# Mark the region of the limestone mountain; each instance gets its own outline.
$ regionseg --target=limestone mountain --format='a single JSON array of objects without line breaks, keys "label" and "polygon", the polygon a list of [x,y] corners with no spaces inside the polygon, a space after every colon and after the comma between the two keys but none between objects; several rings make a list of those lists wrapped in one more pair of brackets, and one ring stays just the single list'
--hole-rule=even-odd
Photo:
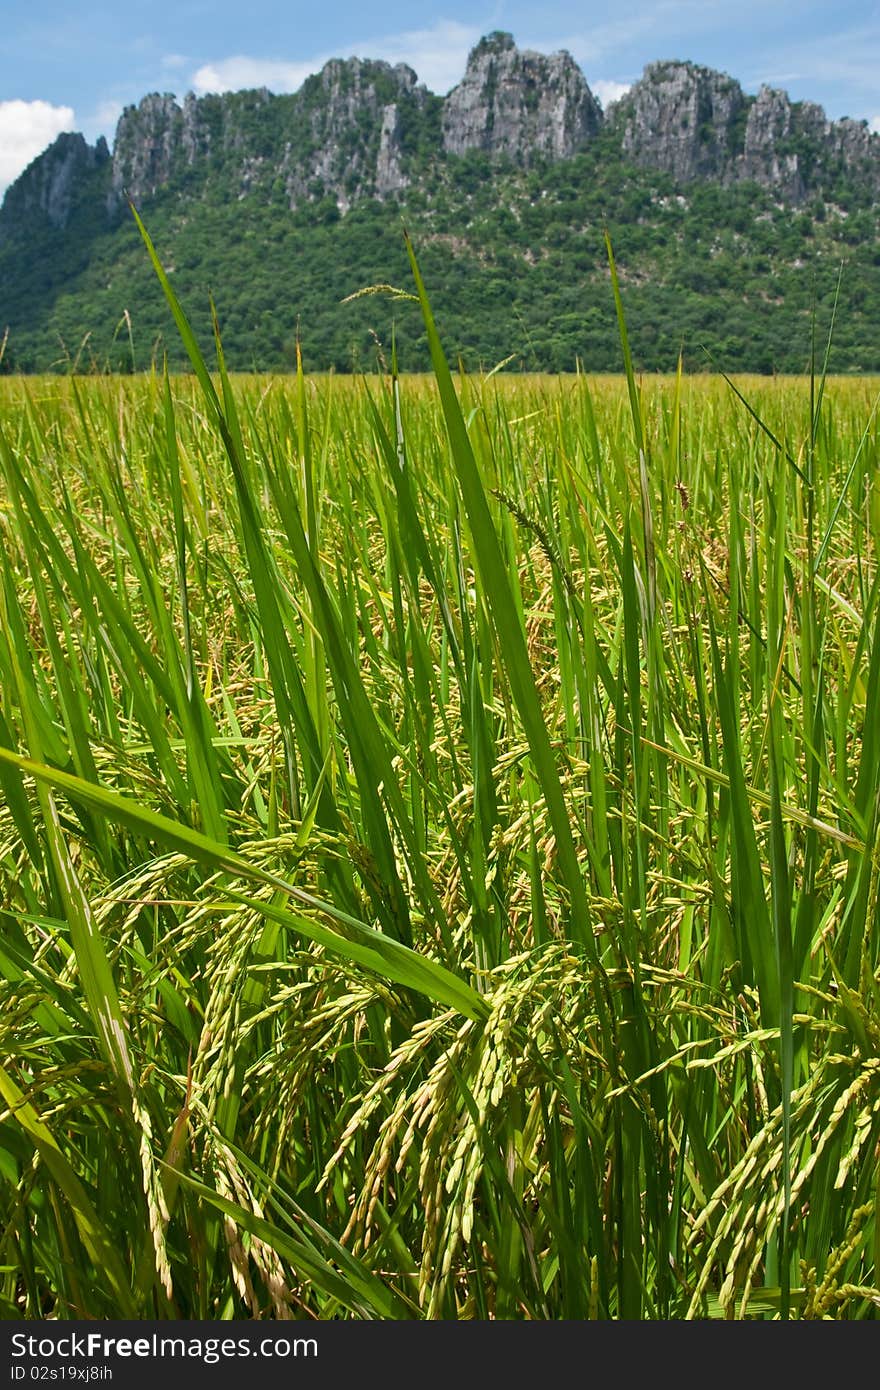
[{"label": "limestone mountain", "polygon": [[7,189],[0,216],[7,231],[26,231],[30,226],[44,220],[57,229],[66,225],[74,208],[92,193],[95,172],[103,170],[111,156],[106,142],[102,136],[94,147],[88,145],[83,136],[77,133],[63,133],[32,163],[22,176]]},{"label": "limestone mountain", "polygon": [[865,123],[846,119],[831,123],[820,106],[809,102],[791,102],[786,92],[764,86],[751,98],[732,77],[691,63],[661,62],[648,65],[643,76],[609,112],[609,123],[619,136],[624,153],[646,167],[666,170],[683,183],[706,177],[724,182],[751,181],[776,192],[788,202],[801,203],[809,193],[837,186],[842,179],[851,178],[872,196],[880,195],[880,138],[872,134]]},{"label": "limestone mountain", "polygon": [[274,96],[266,89],[198,98],[190,94],[180,106],[172,96],[153,94],[123,112],[116,135],[112,165],[110,210],[120,205],[126,194],[138,203],[166,189],[188,194],[217,179],[239,199],[251,196],[286,201],[290,208],[305,200],[332,196],[343,213],[360,196],[387,196],[405,189],[427,130],[439,140],[439,100],[418,83],[415,72],[405,66],[351,59],[330,61],[294,95]]},{"label": "limestone mountain", "polygon": [[[5,366],[125,365],[119,330],[125,312],[140,330],[142,363],[164,341],[164,314],[127,209],[129,197],[139,207],[182,292],[204,304],[211,290],[226,309],[232,365],[276,367],[288,361],[298,331],[315,366],[350,366],[366,349],[377,310],[338,302],[366,284],[406,279],[399,234],[402,213],[431,266],[434,289],[455,328],[453,348],[478,361],[519,350],[523,364],[545,367],[617,366],[612,326],[599,329],[589,297],[607,285],[601,229],[612,228],[629,303],[643,324],[644,365],[667,366],[680,347],[696,362],[703,347],[726,351],[726,365],[790,368],[797,363],[806,305],[821,302],[838,261],[851,262],[852,342],[841,366],[880,365],[877,205],[880,198],[880,140],[862,121],[829,121],[820,107],[765,86],[753,96],[727,75],[686,62],[654,62],[621,100],[604,112],[572,56],[519,50],[509,34],[492,33],[475,45],[460,83],[443,98],[429,91],[408,66],[354,58],[330,61],[291,95],[256,90],[198,97],[152,93],[122,113],[111,150],[73,133],[60,136],[8,189],[0,211],[0,335],[9,327]],[[424,344],[413,327],[410,365],[422,365]]]},{"label": "limestone mountain", "polygon": [[482,40],[471,53],[462,82],[452,90],[442,105],[443,149],[454,156],[476,149],[526,164],[542,157],[564,159],[583,149],[602,125],[602,112],[580,69],[566,51],[547,56],[529,51],[519,52],[509,34],[496,33]]}]

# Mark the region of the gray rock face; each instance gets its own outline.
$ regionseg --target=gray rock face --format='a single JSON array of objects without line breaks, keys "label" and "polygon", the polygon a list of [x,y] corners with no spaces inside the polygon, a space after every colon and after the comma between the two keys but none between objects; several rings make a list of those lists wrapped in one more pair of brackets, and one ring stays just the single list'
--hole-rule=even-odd
[{"label": "gray rock face", "polygon": [[430,102],[437,102],[417,80],[415,72],[404,64],[392,65],[355,59],[330,61],[316,77],[309,79],[291,101],[287,124],[288,134],[280,164],[291,207],[317,192],[333,197],[343,213],[360,196],[386,197],[403,189],[408,181],[405,164],[404,146],[408,127],[417,123]]},{"label": "gray rock face", "polygon": [[127,196],[136,203],[149,198],[190,170],[206,166],[217,145],[233,155],[241,155],[242,177],[246,182],[246,158],[240,125],[242,112],[266,106],[276,100],[267,90],[261,90],[233,95],[228,106],[232,121],[224,120],[225,98],[210,96],[198,100],[191,92],[179,106],[173,95],[153,93],[143,98],[139,104],[125,109],[117,126],[114,144],[110,200],[111,210]]},{"label": "gray rock face", "polygon": [[826,186],[842,175],[853,176],[876,197],[880,189],[880,139],[870,131],[866,123],[845,118],[836,122],[829,121],[822,107],[810,102],[792,103],[785,92],[764,86],[751,103],[746,126],[744,148],[733,172],[733,177],[752,180],[769,189],[776,190],[785,201],[796,203],[803,201],[812,191]]},{"label": "gray rock face", "polygon": [[106,162],[110,156],[106,141],[101,137],[94,147],[88,145],[83,136],[77,133],[62,133],[50,147],[35,159],[8,190],[3,206],[3,221],[9,225],[26,223],[40,217],[46,218],[58,230],[66,226],[74,203],[86,176]]},{"label": "gray rock face", "polygon": [[664,170],[680,181],[724,176],[741,145],[747,101],[738,83],[726,75],[690,63],[662,62],[649,65],[640,81],[609,110],[609,119],[620,135],[623,153],[637,163]]},{"label": "gray rock face", "polygon": [[471,52],[463,81],[450,92],[444,103],[442,119],[443,143],[446,152],[457,155],[475,149],[526,163],[538,156],[563,159],[576,153],[596,134],[602,122],[602,112],[578,66],[566,51],[547,56],[517,49],[510,34],[495,33],[482,40]]},{"label": "gray rock face", "polygon": [[317,197],[332,196],[343,212],[360,196],[387,197],[407,186],[404,150],[408,127],[421,117],[429,103],[439,101],[419,85],[411,68],[355,59],[331,61],[293,96],[273,96],[266,89],[198,98],[190,94],[180,107],[172,96],[152,94],[123,113],[116,133],[111,200],[120,203],[124,192],[136,202],[173,183],[186,185],[189,175],[202,176],[222,170],[224,187],[236,186],[238,196],[277,194],[279,180],[290,207]]},{"label": "gray rock face", "polygon": [[379,147],[376,163],[375,184],[376,193],[381,198],[403,191],[409,181],[402,168],[401,123],[399,109],[396,103],[391,103],[383,107],[380,132]]},{"label": "gray rock face", "polygon": [[829,165],[834,164],[856,177],[870,188],[875,199],[880,197],[880,135],[871,132],[866,122],[845,118],[827,125],[826,144],[826,161]]},{"label": "gray rock face", "polygon": [[742,178],[752,180],[766,187],[777,188],[783,196],[792,201],[800,201],[804,196],[805,184],[797,153],[786,149],[792,134],[792,106],[786,93],[766,86],[761,87],[755,100],[749,110],[746,125],[743,152],[737,164],[737,171]]},{"label": "gray rock face", "polygon": [[736,81],[726,75],[688,63],[655,63],[646,68],[643,78],[608,112],[609,126],[619,134],[623,153],[641,165],[665,170],[682,182],[711,178],[728,184],[748,180],[774,191],[785,201],[796,204],[848,172],[877,194],[880,190],[880,138],[870,132],[865,122],[828,120],[821,106],[807,102],[792,103],[785,92],[762,85],[756,97],[746,96]]},{"label": "gray rock face", "polygon": [[112,195],[120,200],[125,194],[137,203],[153,194],[170,179],[179,149],[185,154],[193,149],[192,114],[191,107],[187,142],[183,137],[183,112],[172,95],[155,93],[144,97],[138,106],[125,108],[117,126],[114,148],[112,175]]}]

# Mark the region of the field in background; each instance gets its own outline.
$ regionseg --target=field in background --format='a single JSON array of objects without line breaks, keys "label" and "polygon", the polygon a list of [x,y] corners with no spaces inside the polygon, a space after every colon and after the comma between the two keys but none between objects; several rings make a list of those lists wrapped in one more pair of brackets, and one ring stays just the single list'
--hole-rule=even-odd
[{"label": "field in background", "polygon": [[207,378],[87,379],[0,381],[0,1059],[0,1297],[5,1317],[874,1318],[878,1307],[880,1067],[877,819],[880,769],[878,382],[742,379],[692,378],[448,378],[438,355],[436,379]]}]

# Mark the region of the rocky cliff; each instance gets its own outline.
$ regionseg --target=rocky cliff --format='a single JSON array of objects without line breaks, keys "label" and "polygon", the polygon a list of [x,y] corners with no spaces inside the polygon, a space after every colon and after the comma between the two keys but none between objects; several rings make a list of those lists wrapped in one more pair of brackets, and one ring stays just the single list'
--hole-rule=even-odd
[{"label": "rocky cliff", "polygon": [[579,68],[569,54],[563,51],[549,56],[517,49],[510,34],[495,33],[482,40],[471,53],[463,81],[451,91],[442,106],[443,150],[456,156],[474,149],[528,163],[538,158],[565,159],[584,147],[602,125],[602,111]]},{"label": "rocky cliff", "polygon": [[866,123],[849,120],[830,122],[820,106],[808,102],[792,103],[786,93],[763,85],[756,96],[745,95],[739,83],[725,74],[687,62],[662,62],[648,65],[642,78],[608,111],[607,124],[615,133],[627,158],[645,167],[664,170],[683,183],[705,178],[726,183],[751,181],[776,192],[784,201],[796,203],[849,175],[876,196],[880,191],[880,138],[870,133]]},{"label": "rocky cliff", "polygon": [[680,181],[716,177],[727,168],[745,125],[746,101],[738,83],[726,75],[688,63],[661,63],[650,64],[639,82],[610,111],[610,122],[619,135],[624,154],[635,162],[666,170]]},{"label": "rocky cliff", "polygon": [[359,59],[333,60],[292,95],[275,96],[264,89],[182,100],[154,93],[122,112],[111,157],[104,140],[90,148],[80,135],[63,134],[10,186],[0,213],[0,237],[28,236],[36,221],[63,230],[79,201],[91,199],[112,226],[129,195],[138,205],[159,196],[233,201],[251,198],[290,209],[327,199],[343,214],[360,199],[396,197],[450,161],[473,152],[521,166],[570,159],[601,138],[610,157],[665,172],[681,183],[712,179],[726,185],[752,180],[791,204],[853,182],[869,198],[880,198],[880,139],[861,121],[828,121],[821,108],[768,87],[748,96],[733,78],[689,62],[661,62],[648,65],[642,78],[604,115],[571,55],[520,51],[509,34],[492,33],[473,48],[462,80],[443,100],[427,90],[409,67]]},{"label": "rocky cliff", "polygon": [[64,228],[75,206],[90,192],[95,173],[110,163],[110,153],[106,142],[102,136],[94,147],[88,145],[83,136],[77,133],[63,133],[43,152],[7,190],[0,215],[0,225],[26,227],[36,222],[48,223],[52,228]]},{"label": "rocky cliff", "polygon": [[412,156],[420,142],[421,129],[437,114],[440,101],[417,82],[416,74],[406,66],[351,59],[331,61],[293,96],[274,96],[265,89],[196,99],[191,93],[180,106],[172,96],[151,95],[124,111],[117,130],[113,156],[110,207],[117,205],[125,193],[139,203],[166,187],[184,190],[217,173],[243,197],[253,194],[286,199],[291,207],[309,198],[332,197],[343,212],[360,196],[386,197],[407,187]]}]

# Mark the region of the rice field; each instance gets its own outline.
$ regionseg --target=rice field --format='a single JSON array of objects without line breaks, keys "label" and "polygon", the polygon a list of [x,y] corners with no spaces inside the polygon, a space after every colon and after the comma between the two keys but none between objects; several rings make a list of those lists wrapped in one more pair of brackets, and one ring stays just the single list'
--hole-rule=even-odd
[{"label": "rice field", "polygon": [[364,377],[228,378],[221,359],[208,368],[165,282],[194,366],[191,377],[0,380],[0,1311],[5,1318],[864,1319],[878,1315],[880,1098],[878,847],[880,720],[878,381],[813,379],[451,377],[416,273],[435,369],[432,378]]}]

